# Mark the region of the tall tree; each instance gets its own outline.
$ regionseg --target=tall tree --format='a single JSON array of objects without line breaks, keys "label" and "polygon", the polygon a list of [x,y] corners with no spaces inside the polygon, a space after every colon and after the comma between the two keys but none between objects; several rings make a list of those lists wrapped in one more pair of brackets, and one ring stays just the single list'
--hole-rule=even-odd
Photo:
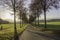
[{"label": "tall tree", "polygon": [[[59,4],[59,0],[45,0],[43,1],[41,0],[41,4],[43,8],[43,11],[44,11],[45,28],[48,28],[46,27],[46,13],[48,11],[48,9],[51,9],[51,8],[54,7],[54,8],[59,8],[58,4]],[[53,6],[51,7],[51,6]]]},{"label": "tall tree", "polygon": [[26,12],[27,14],[27,8],[23,6],[25,6],[24,2],[27,0],[21,0],[18,5],[17,8],[19,13],[18,14],[19,20],[20,18],[23,22],[27,23],[28,21],[27,16]]},{"label": "tall tree", "polygon": [[1,24],[1,20],[3,19],[0,19],[0,31],[2,29]]},{"label": "tall tree", "polygon": [[[19,38],[18,37],[16,25],[16,12],[18,11],[18,7],[17,7],[20,2],[20,0],[0,0],[3,1],[5,4],[6,5],[10,8],[8,9],[13,12],[14,14],[14,40],[18,40]],[[10,9],[11,9],[12,10],[10,10]]]},{"label": "tall tree", "polygon": [[[32,0],[30,6],[31,15],[29,20],[32,22],[37,18],[39,19],[39,17],[41,13],[40,12],[42,11],[40,9],[39,7],[41,7],[39,5],[40,5],[39,2],[35,2],[34,0]],[[37,1],[37,0],[36,1]]]},{"label": "tall tree", "polygon": [[[59,7],[58,5],[60,0],[38,0],[38,1],[37,0],[32,0],[31,8],[33,10],[32,12],[34,12],[34,10],[36,11],[36,10],[38,11],[41,10],[42,12],[44,12],[45,29],[46,28],[46,13],[48,10],[51,9],[53,6],[54,8],[59,8]],[[39,12],[36,12],[39,13]],[[33,10],[33,9],[35,9]]]},{"label": "tall tree", "polygon": [[1,28],[1,23],[2,19],[0,19],[0,26]]},{"label": "tall tree", "polygon": [[[13,1],[11,0],[13,5],[14,17],[14,31],[15,29],[14,34],[14,40],[18,40],[18,37],[16,25],[16,7],[15,9],[16,6],[15,5],[16,1],[14,0]],[[14,2],[14,3],[13,4],[13,2]]]}]

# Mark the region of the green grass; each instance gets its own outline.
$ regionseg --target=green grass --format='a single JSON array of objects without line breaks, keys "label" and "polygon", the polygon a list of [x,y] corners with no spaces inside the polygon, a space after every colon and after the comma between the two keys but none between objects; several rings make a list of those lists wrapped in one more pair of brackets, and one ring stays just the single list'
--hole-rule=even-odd
[{"label": "green grass", "polygon": [[47,28],[44,28],[44,22],[40,22],[38,27],[38,23],[37,22],[35,26],[34,29],[34,30],[38,30],[41,31],[52,34],[55,34],[60,37],[60,22],[47,22]]},{"label": "green grass", "polygon": [[[47,28],[50,29],[60,30],[60,22],[47,22]],[[40,22],[39,25],[39,27],[37,22],[36,25],[34,25],[41,28],[44,28],[44,22]]]},{"label": "green grass", "polygon": [[[9,39],[13,38],[14,34],[14,25],[12,24],[2,24],[3,29],[1,30],[0,31],[0,40],[11,40]],[[17,24],[17,30],[18,34],[22,32],[26,27],[26,24],[20,25],[21,24]],[[20,27],[21,25],[21,29]]]}]

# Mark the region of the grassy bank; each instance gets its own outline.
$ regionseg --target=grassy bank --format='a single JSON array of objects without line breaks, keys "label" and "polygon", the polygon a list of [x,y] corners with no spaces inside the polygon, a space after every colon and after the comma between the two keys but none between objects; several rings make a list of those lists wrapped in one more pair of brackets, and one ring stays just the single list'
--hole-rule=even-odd
[{"label": "grassy bank", "polygon": [[[4,29],[0,30],[0,40],[11,40],[13,38],[14,34],[14,24],[2,24],[2,28]],[[22,32],[26,27],[27,25],[26,24],[20,25],[21,24],[16,24],[17,26],[17,30],[18,34]]]},{"label": "grassy bank", "polygon": [[[47,28],[50,29],[60,30],[60,22],[47,22]],[[38,23],[37,22],[34,26],[42,28],[44,28],[44,24],[45,26],[44,22],[40,22],[38,26]]]},{"label": "grassy bank", "polygon": [[40,22],[42,23],[39,23],[39,27],[37,22],[34,28],[34,30],[44,31],[44,32],[52,34],[56,34],[56,35],[60,36],[60,22],[47,22],[47,28],[45,30],[44,26],[44,22]]}]

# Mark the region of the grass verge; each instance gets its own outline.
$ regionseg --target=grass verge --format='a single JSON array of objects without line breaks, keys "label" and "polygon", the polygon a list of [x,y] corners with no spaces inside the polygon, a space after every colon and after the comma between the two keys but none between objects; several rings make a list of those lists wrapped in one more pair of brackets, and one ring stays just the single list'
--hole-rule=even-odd
[{"label": "grass verge", "polygon": [[[2,24],[3,29],[1,30],[0,31],[0,40],[12,40],[12,39],[14,36],[14,25],[12,24]],[[21,29],[20,26],[20,24],[17,24],[17,30],[18,34],[22,32],[26,27],[28,25],[25,24],[21,25]]]},{"label": "grass verge", "polygon": [[[60,37],[60,22],[47,22],[47,28],[44,28],[44,23],[40,23],[39,26],[35,26],[33,29],[38,31],[42,31],[46,33],[52,34],[56,34],[55,35]],[[37,24],[36,23],[36,25],[37,25]]]}]

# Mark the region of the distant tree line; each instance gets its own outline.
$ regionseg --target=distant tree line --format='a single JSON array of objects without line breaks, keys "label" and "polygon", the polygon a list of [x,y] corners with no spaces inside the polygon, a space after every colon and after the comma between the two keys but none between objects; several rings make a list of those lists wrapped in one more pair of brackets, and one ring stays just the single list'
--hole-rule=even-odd
[{"label": "distant tree line", "polygon": [[0,19],[0,24],[6,24],[10,23],[10,22]]},{"label": "distant tree line", "polygon": [[[46,22],[60,22],[60,19],[49,19],[51,20],[46,20]],[[39,22],[44,22],[44,20],[39,20]],[[38,22],[38,20],[35,21]]]}]

